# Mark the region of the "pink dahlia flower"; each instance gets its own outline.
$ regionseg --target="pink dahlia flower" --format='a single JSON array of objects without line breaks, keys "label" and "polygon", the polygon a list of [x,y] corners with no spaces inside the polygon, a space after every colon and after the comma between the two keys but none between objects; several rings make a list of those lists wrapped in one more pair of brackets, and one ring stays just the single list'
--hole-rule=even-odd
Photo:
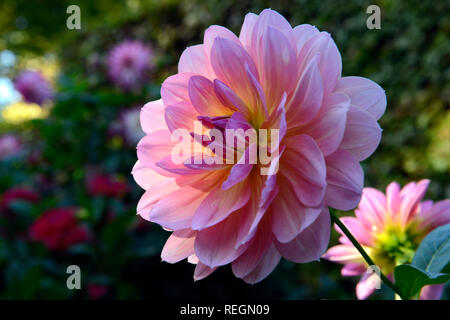
[{"label": "pink dahlia flower", "polygon": [[[265,9],[260,15],[250,13],[246,16],[239,37],[224,27],[212,26],[206,30],[203,44],[188,47],[181,56],[177,74],[165,79],[161,91],[162,99],[147,103],[141,110],[141,124],[146,135],[138,144],[138,160],[133,170],[134,179],[145,191],[136,210],[145,219],[159,224],[172,232],[162,251],[162,260],[172,263],[185,259],[196,264],[194,279],[203,279],[218,267],[231,263],[233,274],[249,283],[255,283],[265,278],[277,265],[281,257],[300,263],[318,260],[327,248],[330,234],[330,221],[327,205],[346,211],[353,208],[359,203],[363,185],[363,172],[359,163],[375,150],[380,140],[381,130],[377,121],[385,111],[386,101],[383,89],[368,79],[356,77],[341,77],[341,56],[331,36],[310,25],[301,25],[294,28],[277,12]],[[268,143],[257,146],[245,137],[245,150],[242,154],[231,148],[239,160],[235,164],[210,164],[205,154],[218,153],[224,145],[214,140],[208,144],[195,130],[196,121],[201,121],[203,128],[221,132],[225,130],[254,129],[278,130],[279,136]],[[171,153],[176,145],[173,135],[178,128],[192,132],[194,149],[204,154],[194,153],[195,165],[190,157],[182,164],[173,163]],[[270,144],[271,163],[246,161],[251,152]]]},{"label": "pink dahlia flower", "polygon": [[[366,251],[383,273],[392,279],[393,268],[398,264],[411,263],[415,252],[422,239],[431,231],[438,226],[450,223],[450,200],[445,200],[435,203],[429,200],[422,201],[429,184],[429,180],[422,180],[417,183],[412,182],[400,189],[399,183],[393,182],[386,188],[386,195],[374,188],[364,188],[361,201],[355,211],[356,217],[342,217],[342,221]],[[356,287],[356,292],[358,299],[365,299],[375,290],[374,281],[378,280],[376,274],[366,272],[368,266],[356,249],[338,227],[335,228],[341,235],[340,244],[329,249],[323,257],[331,261],[343,264],[342,276],[353,276],[362,275],[361,279]],[[420,299],[439,299],[442,293],[443,285],[425,286],[420,295]]]},{"label": "pink dahlia flower", "polygon": [[24,100],[29,103],[35,103],[40,105],[52,99],[53,95],[53,90],[50,85],[48,81],[44,78],[40,72],[26,70],[19,74],[15,81],[15,89],[20,92]]},{"label": "pink dahlia flower", "polygon": [[17,155],[22,149],[22,145],[20,141],[15,135],[10,134],[6,134],[2,136],[0,136],[0,160],[11,156]]},{"label": "pink dahlia flower", "polygon": [[142,85],[142,83],[148,75],[148,73],[153,66],[152,60],[153,54],[150,47],[138,41],[132,41],[126,40],[115,46],[110,52],[108,58],[109,76],[114,83],[125,91],[130,91],[139,89]]}]

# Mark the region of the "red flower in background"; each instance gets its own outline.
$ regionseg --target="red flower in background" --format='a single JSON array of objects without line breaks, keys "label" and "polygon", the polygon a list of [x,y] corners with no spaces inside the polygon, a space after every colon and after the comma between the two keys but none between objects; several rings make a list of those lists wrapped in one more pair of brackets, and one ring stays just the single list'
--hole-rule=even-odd
[{"label": "red flower in background", "polygon": [[94,299],[95,300],[103,298],[106,294],[107,294],[108,290],[107,286],[100,284],[93,283],[89,283],[87,286],[88,295],[90,299]]},{"label": "red flower in background", "polygon": [[18,200],[27,202],[36,203],[39,199],[39,195],[33,191],[22,188],[12,188],[5,191],[1,197],[0,204],[0,212],[5,213],[11,214],[11,210],[9,207],[12,202]]},{"label": "red flower in background", "polygon": [[91,195],[98,196],[103,196],[118,197],[122,196],[129,191],[129,188],[125,181],[121,181],[115,177],[106,175],[96,175],[88,181],[87,186],[88,190]]},{"label": "red flower in background", "polygon": [[75,208],[55,208],[47,211],[37,218],[31,226],[29,231],[31,240],[44,243],[50,250],[64,250],[75,244],[86,242],[89,240],[89,233],[87,229],[79,223],[75,215]]}]

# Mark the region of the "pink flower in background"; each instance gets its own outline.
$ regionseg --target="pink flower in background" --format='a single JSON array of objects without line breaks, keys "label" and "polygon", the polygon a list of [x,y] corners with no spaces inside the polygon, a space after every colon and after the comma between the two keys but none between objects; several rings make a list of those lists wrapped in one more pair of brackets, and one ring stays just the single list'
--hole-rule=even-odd
[{"label": "pink flower in background", "polygon": [[142,83],[146,78],[153,65],[152,59],[153,55],[151,48],[143,43],[136,41],[132,41],[126,40],[114,47],[110,52],[108,58],[109,75],[112,81],[121,88],[126,91],[136,90],[142,87]]},{"label": "pink flower in background", "polygon": [[90,194],[96,196],[121,197],[129,191],[129,188],[126,182],[117,178],[113,176],[107,175],[98,174],[88,179],[87,188]]},{"label": "pink flower in background", "polygon": [[15,86],[16,90],[20,92],[24,100],[29,103],[35,103],[41,105],[46,102],[52,99],[53,95],[53,90],[50,85],[48,81],[44,78],[40,72],[27,70],[19,74],[15,81]]},{"label": "pink flower in background", "polygon": [[17,154],[22,150],[22,145],[20,141],[15,135],[10,134],[6,134],[2,136],[0,136],[0,160]]},{"label": "pink flower in background", "polygon": [[118,135],[122,136],[124,140],[127,145],[135,147],[136,145],[145,134],[142,130],[140,123],[140,115],[141,107],[131,107],[131,108],[123,110],[120,114],[117,120],[112,123],[109,129],[109,134],[114,135]]},{"label": "pink flower in background", "polygon": [[[363,172],[359,163],[373,153],[380,141],[381,131],[377,121],[385,111],[386,99],[383,89],[371,80],[358,77],[341,77],[341,56],[331,36],[310,25],[301,25],[294,28],[277,12],[265,9],[260,15],[250,13],[246,16],[239,37],[222,26],[211,26],[205,32],[203,44],[188,47],[181,56],[177,74],[166,79],[161,88],[161,100],[150,102],[143,107],[141,113],[141,124],[146,135],[138,144],[138,160],[133,170],[135,181],[146,190],[136,210],[145,219],[159,224],[172,233],[162,251],[162,259],[173,264],[186,258],[195,265],[194,280],[203,279],[218,267],[231,263],[233,274],[249,283],[255,283],[265,278],[277,265],[281,257],[300,263],[318,260],[327,248],[330,235],[330,221],[327,205],[344,211],[354,208],[359,202],[363,186]],[[205,129],[279,129],[279,138],[270,152],[279,155],[268,165],[261,163],[251,164],[241,161],[235,164],[209,165],[204,161],[199,164],[174,164],[171,159],[171,153],[176,143],[171,140],[171,132],[180,128],[192,131],[195,120],[201,120]],[[238,156],[239,161],[256,145],[247,144],[244,154]],[[260,175],[261,166],[268,169],[268,175]],[[204,148],[213,150],[214,143],[205,143]]]},{"label": "pink flower in background", "polygon": [[48,248],[50,250],[63,251],[76,244],[87,242],[90,237],[88,230],[84,226],[80,224],[76,217],[76,209],[67,207],[65,208],[57,208],[48,210],[36,219],[30,227],[29,232],[31,240],[44,243]]},{"label": "pink flower in background", "polygon": [[[410,263],[419,244],[428,233],[438,226],[450,223],[450,200],[445,200],[435,203],[429,200],[422,201],[428,187],[429,180],[423,180],[416,183],[412,182],[400,189],[399,183],[393,182],[387,186],[386,194],[372,188],[364,188],[361,202],[355,211],[356,217],[341,217],[342,221],[370,256],[383,273],[392,278],[393,269],[398,264]],[[354,276],[363,275],[356,288],[357,299],[366,299],[375,289],[374,285],[377,275],[373,273],[366,273],[367,265],[356,249],[338,227],[335,228],[341,235],[340,244],[329,249],[323,257],[331,261],[343,264],[342,276]],[[439,299],[442,293],[443,285],[425,286],[421,293],[421,299]]]},{"label": "pink flower in background", "polygon": [[9,205],[15,201],[22,201],[31,203],[35,203],[39,201],[39,195],[34,191],[18,187],[17,187],[6,190],[0,197],[0,209],[2,213],[11,214],[12,212]]}]

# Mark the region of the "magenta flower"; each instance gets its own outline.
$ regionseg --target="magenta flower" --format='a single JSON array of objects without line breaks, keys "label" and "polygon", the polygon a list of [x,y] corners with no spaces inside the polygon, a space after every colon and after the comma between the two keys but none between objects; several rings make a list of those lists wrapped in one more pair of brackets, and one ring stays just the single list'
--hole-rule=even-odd
[{"label": "magenta flower", "polygon": [[24,100],[29,103],[35,103],[41,105],[46,102],[53,98],[53,90],[50,85],[48,81],[44,78],[40,72],[27,70],[20,73],[16,79],[14,83],[16,90],[20,92]]},{"label": "magenta flower", "polygon": [[23,148],[22,149],[22,144],[18,138],[15,135],[11,134],[6,134],[1,136],[0,137],[0,160],[11,156],[17,155]]},{"label": "magenta flower", "polygon": [[[149,102],[141,110],[141,124],[146,135],[138,144],[138,160],[133,170],[135,181],[146,190],[136,209],[143,218],[156,223],[173,232],[162,251],[162,260],[173,263],[186,259],[196,265],[194,280],[203,279],[218,267],[231,263],[234,275],[249,283],[261,281],[276,267],[281,257],[300,263],[318,260],[327,248],[330,234],[330,220],[327,205],[343,210],[353,209],[360,200],[363,184],[363,171],[358,163],[374,152],[381,138],[381,130],[377,122],[386,108],[386,99],[383,89],[370,80],[357,77],[341,77],[341,56],[331,36],[309,25],[301,25],[294,28],[277,12],[265,9],[259,16],[251,13],[246,16],[239,37],[224,27],[212,26],[206,30],[203,44],[189,47],[183,52],[178,65],[179,73],[166,79],[161,88],[161,100]],[[225,146],[212,138],[208,144],[202,135],[196,135],[196,121],[201,121],[203,128],[223,132],[227,130],[266,130],[279,133],[264,144],[244,138],[245,152],[226,147],[238,160],[236,164],[209,164],[208,155],[212,152],[216,157]],[[176,144],[172,136],[180,128],[192,133],[194,150],[201,151],[181,164],[173,162],[173,151]],[[260,152],[257,163],[251,164],[247,159],[257,148],[270,150],[271,162],[264,162]]]},{"label": "magenta flower", "polygon": [[[361,201],[355,211],[356,217],[344,217],[340,219],[363,247],[383,273],[392,279],[393,270],[396,265],[410,263],[418,246],[424,237],[435,228],[450,222],[450,200],[444,200],[434,204],[429,200],[421,202],[429,185],[429,180],[422,180],[417,183],[412,182],[400,189],[399,183],[393,182],[386,188],[386,195],[374,188],[364,188]],[[323,257],[331,261],[343,264],[342,276],[353,276],[362,275],[361,279],[356,287],[356,292],[358,299],[366,299],[375,289],[374,282],[377,278],[376,273],[366,273],[367,265],[356,249],[337,226],[336,230],[343,236],[339,239],[341,244],[330,248]],[[439,299],[442,293],[443,285],[425,286],[420,295],[420,299]]]},{"label": "magenta flower", "polygon": [[153,55],[152,51],[150,47],[138,41],[132,41],[126,40],[114,47],[110,52],[108,58],[109,76],[114,83],[125,91],[129,91],[136,90],[142,87],[142,83],[146,78],[153,65],[152,59]]}]

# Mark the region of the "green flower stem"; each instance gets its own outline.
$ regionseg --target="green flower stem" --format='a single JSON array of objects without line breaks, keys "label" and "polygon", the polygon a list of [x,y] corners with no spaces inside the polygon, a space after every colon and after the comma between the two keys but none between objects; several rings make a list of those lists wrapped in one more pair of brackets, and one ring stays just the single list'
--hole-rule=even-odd
[{"label": "green flower stem", "polygon": [[[352,243],[362,256],[369,266],[374,266],[376,265],[363,248],[354,237],[341,221],[337,215],[330,209],[329,209],[331,220],[337,225]],[[400,298],[404,299],[401,294],[398,288],[380,271],[380,277],[382,281],[396,293]]]}]

